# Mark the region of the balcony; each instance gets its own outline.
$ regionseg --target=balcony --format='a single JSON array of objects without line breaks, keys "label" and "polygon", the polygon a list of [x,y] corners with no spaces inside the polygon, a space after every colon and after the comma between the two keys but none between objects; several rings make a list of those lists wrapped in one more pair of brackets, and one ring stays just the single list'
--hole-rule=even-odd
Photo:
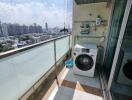
[{"label": "balcony", "polygon": [[49,40],[42,42],[29,46],[13,50],[3,53],[1,53],[0,58],[1,73],[0,78],[1,85],[0,86],[0,98],[3,100],[27,100],[25,99],[32,100],[63,100],[64,98],[67,100],[78,100],[88,98],[95,100],[103,100],[104,96],[103,95],[102,85],[100,80],[100,76],[98,70],[96,70],[96,73],[94,78],[85,77],[85,76],[74,75],[73,72],[72,68],[70,69],[65,67],[64,62],[67,59],[71,56],[72,35],[66,35],[60,37]]},{"label": "balcony", "polygon": [[[130,65],[125,69],[125,74],[123,73],[122,68],[126,65],[125,61],[132,65],[131,51],[130,48],[132,48],[132,36],[131,32],[132,12],[131,8],[132,4],[132,0],[73,0],[73,8],[72,35],[65,35],[31,45],[5,52],[0,54],[0,99],[3,100],[88,100],[132,100],[132,89],[131,82],[132,84],[131,75],[131,70]],[[89,43],[96,44],[98,51],[96,62],[95,74],[93,78],[88,77],[74,74],[73,72],[73,68],[67,68],[65,65],[65,61],[70,58],[75,57],[73,52],[75,44]],[[98,18],[100,19],[100,24],[96,23]],[[127,56],[130,59],[126,60]],[[129,73],[125,76],[128,71]]]}]

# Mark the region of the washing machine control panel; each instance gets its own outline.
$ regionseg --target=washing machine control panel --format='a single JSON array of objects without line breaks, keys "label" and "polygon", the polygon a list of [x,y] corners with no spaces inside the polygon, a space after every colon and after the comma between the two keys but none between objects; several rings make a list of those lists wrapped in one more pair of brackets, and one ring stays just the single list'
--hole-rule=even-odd
[{"label": "washing machine control panel", "polygon": [[87,53],[91,52],[90,51],[90,49],[82,49],[82,52]]}]

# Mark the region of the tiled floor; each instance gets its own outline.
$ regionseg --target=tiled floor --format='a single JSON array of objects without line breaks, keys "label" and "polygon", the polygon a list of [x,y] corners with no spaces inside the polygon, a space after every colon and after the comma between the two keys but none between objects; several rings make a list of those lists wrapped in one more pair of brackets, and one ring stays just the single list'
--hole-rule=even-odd
[{"label": "tiled floor", "polygon": [[132,87],[127,85],[122,84],[115,82],[113,82],[112,87],[112,91],[115,93],[124,95],[132,97]]},{"label": "tiled floor", "polygon": [[131,86],[123,85],[125,84],[120,84],[116,82],[114,82],[112,86],[111,93],[112,91],[113,100],[132,100],[132,87]]},{"label": "tiled floor", "polygon": [[61,78],[59,78],[59,86],[56,86],[56,87],[52,93],[51,94],[49,98],[49,100],[103,100],[103,99],[100,83],[99,77],[97,73],[96,73],[94,78],[85,77],[85,76],[74,75],[72,69],[67,69],[67,67],[61,76]]},{"label": "tiled floor", "polygon": [[88,93],[84,92],[71,88],[63,86],[61,86],[58,91],[54,97],[55,98],[49,98],[49,100],[103,100],[102,97]]},{"label": "tiled floor", "polygon": [[116,93],[112,93],[114,94],[111,96],[113,96],[113,100],[132,100],[132,97],[130,96],[125,95]]},{"label": "tiled floor", "polygon": [[101,86],[98,73],[97,72],[96,70],[94,78],[84,76],[78,75],[73,74],[73,70],[71,69],[66,68],[65,72],[64,73],[61,78],[63,80],[65,80],[77,83],[77,82],[84,85],[93,87],[98,88],[99,88],[100,90]]}]

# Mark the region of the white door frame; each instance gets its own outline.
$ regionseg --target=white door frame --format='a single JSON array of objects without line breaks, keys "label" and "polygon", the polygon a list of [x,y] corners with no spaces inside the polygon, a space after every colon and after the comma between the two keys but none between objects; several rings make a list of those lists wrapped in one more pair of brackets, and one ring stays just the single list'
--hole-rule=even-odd
[{"label": "white door frame", "polygon": [[124,35],[127,23],[128,19],[132,4],[132,0],[128,0],[126,6],[124,15],[121,27],[119,37],[117,44],[115,53],[113,62],[111,70],[109,79],[107,89],[107,91],[111,91],[110,90],[114,76],[117,63],[119,54],[123,40]]}]

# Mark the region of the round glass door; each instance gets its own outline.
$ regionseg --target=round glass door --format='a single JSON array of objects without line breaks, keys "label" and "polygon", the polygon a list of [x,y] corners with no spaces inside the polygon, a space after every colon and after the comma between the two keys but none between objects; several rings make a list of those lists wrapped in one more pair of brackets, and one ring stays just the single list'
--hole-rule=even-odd
[{"label": "round glass door", "polygon": [[92,57],[86,54],[82,54],[78,56],[77,57],[75,61],[75,63],[78,69],[79,68],[81,70],[85,71],[90,70],[93,66],[94,62]]},{"label": "round glass door", "polygon": [[126,77],[132,80],[132,61],[129,61],[124,65],[123,70],[123,71]]}]

